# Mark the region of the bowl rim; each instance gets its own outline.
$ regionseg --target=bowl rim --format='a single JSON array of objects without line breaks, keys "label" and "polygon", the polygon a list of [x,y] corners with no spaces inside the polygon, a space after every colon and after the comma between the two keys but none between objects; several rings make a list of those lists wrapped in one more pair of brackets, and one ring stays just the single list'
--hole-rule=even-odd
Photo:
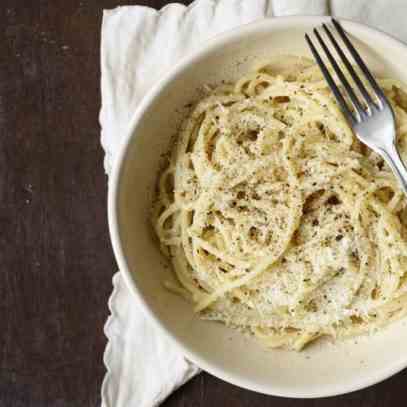
[{"label": "bowl rim", "polygon": [[[283,397],[300,398],[315,398],[335,396],[348,393],[365,388],[382,381],[392,376],[407,367],[407,355],[395,363],[377,370],[351,384],[335,384],[316,391],[296,390],[294,385],[290,390],[272,384],[262,385],[254,381],[229,372],[225,369],[213,365],[191,349],[186,343],[180,341],[171,331],[167,329],[147,304],[142,293],[138,288],[131,275],[121,241],[118,218],[119,209],[118,204],[121,177],[132,140],[138,123],[142,118],[145,112],[159,94],[173,79],[190,65],[211,52],[238,38],[248,34],[267,29],[271,31],[281,28],[292,28],[305,23],[314,26],[331,20],[331,16],[319,16],[301,15],[297,16],[271,17],[262,19],[233,28],[212,37],[206,41],[196,50],[183,57],[160,79],[156,82],[143,98],[132,116],[126,133],[120,145],[113,164],[113,168],[108,181],[108,220],[109,232],[113,250],[120,271],[129,290],[138,300],[149,319],[170,342],[177,349],[188,359],[202,369],[217,377],[234,385],[263,394]],[[373,40],[378,37],[386,41],[394,47],[398,47],[407,55],[407,45],[393,36],[370,26],[347,19],[337,18],[346,29],[364,31]]]}]

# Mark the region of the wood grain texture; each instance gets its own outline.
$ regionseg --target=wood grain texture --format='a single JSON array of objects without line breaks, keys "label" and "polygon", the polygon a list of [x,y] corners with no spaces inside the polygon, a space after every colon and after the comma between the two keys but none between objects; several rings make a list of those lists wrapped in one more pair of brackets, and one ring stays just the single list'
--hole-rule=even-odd
[{"label": "wood grain texture", "polygon": [[[141,4],[159,8],[168,1],[56,0],[2,0],[0,10],[0,311],[2,325],[0,339],[0,407],[11,407],[84,407],[100,405],[100,388],[104,373],[102,358],[106,340],[102,331],[108,313],[107,302],[111,289],[111,277],[116,268],[109,241],[106,218],[106,177],[103,170],[103,153],[99,144],[98,112],[100,107],[99,72],[100,27],[103,8],[111,8],[125,4]],[[377,407],[402,403],[407,371],[367,390],[336,398],[300,401],[263,396],[235,387],[203,373],[181,388],[164,403],[164,407],[232,406],[237,407],[279,406],[348,406]]]}]

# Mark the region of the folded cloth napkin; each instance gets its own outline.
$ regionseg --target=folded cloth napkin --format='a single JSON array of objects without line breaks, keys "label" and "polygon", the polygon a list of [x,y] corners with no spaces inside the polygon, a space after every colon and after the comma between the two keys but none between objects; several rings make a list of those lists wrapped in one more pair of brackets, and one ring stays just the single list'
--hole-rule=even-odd
[{"label": "folded cloth napkin", "polygon": [[[407,42],[407,25],[404,20],[407,13],[407,2],[403,0],[273,0],[197,0],[188,7],[178,4],[170,4],[159,11],[141,6],[120,7],[104,12],[102,26],[101,49],[101,78],[102,106],[100,114],[100,122],[102,130],[101,141],[106,153],[105,168],[109,175],[121,139],[125,134],[130,119],[140,101],[155,81],[164,72],[171,68],[178,59],[192,50],[208,38],[228,29],[265,17],[300,14],[333,15],[360,21],[384,30]],[[197,373],[199,369],[186,360],[156,329],[145,317],[133,296],[128,291],[121,276],[118,272],[113,278],[113,291],[109,303],[111,314],[105,326],[105,331],[108,341],[104,357],[107,372],[102,387],[102,407],[150,407],[159,405],[168,395]]]}]

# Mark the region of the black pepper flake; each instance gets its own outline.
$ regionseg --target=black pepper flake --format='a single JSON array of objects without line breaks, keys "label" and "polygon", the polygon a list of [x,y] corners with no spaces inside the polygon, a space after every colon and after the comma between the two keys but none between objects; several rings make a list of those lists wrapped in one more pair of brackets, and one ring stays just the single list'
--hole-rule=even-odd
[{"label": "black pepper flake", "polygon": [[337,240],[335,241],[339,241],[342,240],[343,236],[344,235],[338,234],[340,235],[337,235],[335,239]]},{"label": "black pepper flake", "polygon": [[336,205],[340,204],[340,202],[338,198],[334,195],[329,198],[328,197],[327,203],[331,205]]}]

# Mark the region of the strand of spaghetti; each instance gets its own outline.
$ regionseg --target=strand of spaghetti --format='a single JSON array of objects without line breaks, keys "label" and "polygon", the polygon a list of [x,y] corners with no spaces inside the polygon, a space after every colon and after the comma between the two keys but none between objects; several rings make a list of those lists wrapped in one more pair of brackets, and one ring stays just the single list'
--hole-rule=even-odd
[{"label": "strand of spaghetti", "polygon": [[194,237],[196,241],[200,247],[216,257],[221,260],[225,262],[244,269],[250,267],[251,264],[247,261],[241,260],[233,256],[223,253],[212,246],[202,239],[198,237]]},{"label": "strand of spaghetti", "polygon": [[164,212],[160,215],[156,224],[157,226],[157,234],[159,234],[159,237],[163,232],[163,228],[164,224],[168,218],[172,216],[175,212],[179,210],[177,203],[173,203],[164,210]]}]

